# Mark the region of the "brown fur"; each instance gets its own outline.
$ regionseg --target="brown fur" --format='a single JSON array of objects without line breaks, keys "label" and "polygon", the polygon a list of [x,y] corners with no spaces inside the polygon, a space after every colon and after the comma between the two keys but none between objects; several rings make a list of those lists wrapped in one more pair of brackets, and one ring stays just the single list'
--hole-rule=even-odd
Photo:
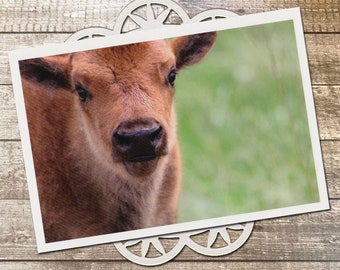
[{"label": "brown fur", "polygon": [[[46,242],[51,242],[175,223],[177,200],[180,187],[180,160],[176,132],[175,114],[173,102],[174,89],[167,81],[169,72],[173,69],[198,62],[209,50],[215,39],[215,33],[205,35],[184,37],[173,41],[156,41],[95,50],[64,55],[21,61],[20,66],[38,189]],[[118,153],[114,145],[113,134],[123,121],[133,121],[144,128],[145,119],[153,119],[163,128],[162,145],[158,150],[156,158],[150,161],[130,162]],[[90,92],[91,97],[82,103],[75,89],[78,84]]]}]

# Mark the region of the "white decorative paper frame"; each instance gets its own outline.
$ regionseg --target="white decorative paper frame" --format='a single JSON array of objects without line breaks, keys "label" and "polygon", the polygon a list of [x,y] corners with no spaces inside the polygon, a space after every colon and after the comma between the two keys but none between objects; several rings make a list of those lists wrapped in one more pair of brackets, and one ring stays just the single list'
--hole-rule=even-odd
[{"label": "white decorative paper frame", "polygon": [[[63,46],[52,44],[39,48],[28,49],[15,51],[10,53],[10,61],[18,115],[30,195],[38,249],[39,253],[97,244],[116,242],[115,246],[123,256],[136,263],[144,265],[157,265],[169,261],[174,257],[186,246],[199,253],[211,256],[218,256],[231,253],[244,244],[251,233],[254,223],[250,221],[329,209],[329,205],[316,119],[303,33],[300,12],[298,8],[244,16],[240,17],[229,11],[220,9],[207,11],[190,18],[181,7],[174,2],[169,0],[155,1],[137,0],[130,3],[122,12],[118,18],[114,30],[99,28],[91,28],[82,30],[72,35]],[[317,176],[320,201],[315,203],[218,218],[193,222],[112,234],[50,243],[45,243],[36,183],[34,181],[35,177],[22,91],[18,61],[20,60],[48,55],[102,48],[131,43],[205,32],[216,31],[282,21],[292,20],[294,24],[305,97]],[[162,239],[173,239],[176,243],[171,250],[166,251],[162,244]],[[194,240],[194,235],[206,233],[207,240],[205,245],[198,244]],[[158,251],[160,256],[147,257],[151,243]],[[222,247],[214,248],[213,244],[220,235],[226,244]],[[233,242],[229,235],[229,231],[239,231],[238,238]],[[123,30],[132,20],[140,31],[128,32],[136,29],[129,25],[128,30]],[[156,15],[154,9],[157,5],[165,7]],[[136,14],[140,9],[145,9],[145,17]],[[91,39],[98,36],[107,36],[100,39]],[[234,224],[248,222],[242,226]],[[214,20],[219,18],[227,18],[229,19]],[[172,15],[175,23],[171,23]]]}]

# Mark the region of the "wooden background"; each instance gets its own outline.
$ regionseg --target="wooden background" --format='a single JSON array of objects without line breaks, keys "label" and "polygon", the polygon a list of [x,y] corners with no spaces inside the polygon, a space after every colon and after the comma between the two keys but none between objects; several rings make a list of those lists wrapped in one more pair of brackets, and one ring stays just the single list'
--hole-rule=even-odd
[{"label": "wooden background", "polygon": [[[331,207],[329,211],[256,222],[252,235],[245,245],[231,255],[213,258],[197,254],[186,248],[172,261],[159,267],[166,269],[340,269],[340,77],[340,7],[339,0],[280,0],[270,1],[230,0],[182,0],[177,2],[192,16],[206,9],[222,7],[242,15],[299,6],[301,7],[315,102]],[[128,261],[118,253],[112,244],[84,248],[39,255],[37,254],[28,194],[11,80],[9,71],[7,51],[48,42],[59,42],[65,40],[70,34],[85,27],[100,26],[113,29],[115,19],[121,10],[130,1],[90,0],[70,1],[48,0],[0,0],[0,182],[0,269],[138,269],[143,268]]]}]

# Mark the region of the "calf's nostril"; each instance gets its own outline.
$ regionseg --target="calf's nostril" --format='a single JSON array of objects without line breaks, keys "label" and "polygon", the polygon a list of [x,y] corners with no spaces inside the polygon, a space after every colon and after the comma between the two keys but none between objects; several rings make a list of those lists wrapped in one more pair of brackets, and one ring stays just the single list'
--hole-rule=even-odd
[{"label": "calf's nostril", "polygon": [[123,156],[126,160],[131,161],[142,161],[154,159],[156,156],[157,148],[161,143],[161,139],[163,135],[163,128],[158,125],[151,128],[134,130],[119,128],[114,135],[114,141],[116,145],[117,149]]},{"label": "calf's nostril", "polygon": [[160,141],[161,135],[162,137],[163,130],[161,126],[160,126],[154,130],[150,135],[150,141],[152,144],[152,145],[156,147],[157,145]]},{"label": "calf's nostril", "polygon": [[123,148],[127,148],[131,145],[133,138],[134,137],[125,132],[123,132],[117,131],[114,136],[115,140],[119,146]]},{"label": "calf's nostril", "polygon": [[134,143],[138,143],[138,141],[149,142],[153,145],[156,146],[159,141],[162,134],[162,128],[163,127],[160,126],[149,129],[145,129],[134,131],[117,131],[114,136],[114,137],[117,143],[122,147],[128,147],[132,144]]}]

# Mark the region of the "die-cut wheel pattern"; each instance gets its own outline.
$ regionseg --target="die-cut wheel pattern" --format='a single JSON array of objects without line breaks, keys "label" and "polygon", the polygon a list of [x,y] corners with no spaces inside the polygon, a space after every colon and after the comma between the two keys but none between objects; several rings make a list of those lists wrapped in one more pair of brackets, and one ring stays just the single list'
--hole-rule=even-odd
[{"label": "die-cut wheel pattern", "polygon": [[190,19],[186,12],[176,3],[172,1],[168,0],[159,0],[161,1],[153,0],[148,1],[146,0],[137,0],[132,2],[127,6],[123,9],[116,22],[114,29],[115,33],[123,33],[138,29],[152,29],[172,25],[177,25],[182,23],[186,23],[190,22]]},{"label": "die-cut wheel pattern", "polygon": [[[137,264],[150,266],[153,265],[159,265],[167,262],[179,254],[182,249],[186,246],[200,254],[208,256],[219,256],[228,254],[235,251],[245,243],[250,235],[254,224],[255,223],[251,222],[243,225],[239,224],[219,227],[203,230],[198,230],[170,235],[140,239],[123,242],[119,242],[114,244],[117,249],[124,257]],[[206,240],[203,236],[199,238],[205,243],[198,243],[194,237],[202,234],[206,234]],[[231,234],[236,232],[237,236],[233,242]],[[213,246],[219,240],[219,246]],[[171,242],[176,242],[171,244]]]}]

